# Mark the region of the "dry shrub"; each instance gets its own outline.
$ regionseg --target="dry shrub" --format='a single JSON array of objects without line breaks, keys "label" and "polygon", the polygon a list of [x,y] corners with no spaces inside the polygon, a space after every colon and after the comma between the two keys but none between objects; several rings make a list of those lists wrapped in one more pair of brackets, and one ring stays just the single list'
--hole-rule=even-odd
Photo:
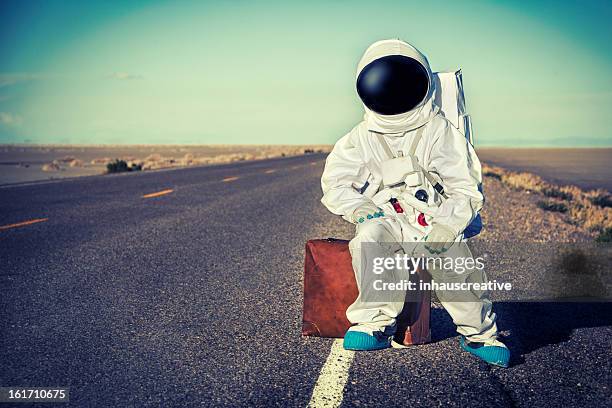
[{"label": "dry shrub", "polygon": [[100,164],[106,164],[112,161],[112,159],[108,157],[103,157],[105,158],[96,158],[91,161],[92,166],[93,165]]},{"label": "dry shrub", "polygon": [[196,163],[195,159],[193,155],[194,154],[186,153],[182,159],[181,162],[182,165],[184,165],[188,166],[193,164]]},{"label": "dry shrub", "polygon": [[536,192],[540,192],[545,188],[546,184],[539,176],[529,173],[522,172],[518,173],[512,172],[507,172],[501,175],[501,179],[503,183],[513,188],[520,190],[527,190]]},{"label": "dry shrub", "polygon": [[180,166],[181,162],[176,160],[173,158],[162,158],[156,159],[154,156],[153,160],[149,160],[145,159],[145,161],[141,163],[142,165],[142,170],[152,170],[168,168]]},{"label": "dry shrub", "polygon": [[179,165],[183,165],[183,160],[176,160],[172,157],[163,157],[157,153],[153,153],[145,158],[142,164],[142,170],[151,170],[175,167]]},{"label": "dry shrub", "polygon": [[564,213],[568,211],[568,210],[567,206],[563,203],[558,202],[550,200],[542,200],[537,202],[537,206],[542,209],[546,211],[557,212]]},{"label": "dry shrub", "polygon": [[152,153],[141,162],[143,170],[159,169],[164,168],[183,166],[215,164],[221,164],[251,160],[259,160],[271,158],[301,155],[307,150],[318,153],[330,152],[332,146],[324,145],[309,146],[306,150],[304,146],[269,146],[263,145],[247,152],[239,152],[197,157],[193,154],[189,152],[189,148],[177,148],[172,150],[182,153],[186,152],[182,158],[175,159],[171,157],[163,157],[157,153]]},{"label": "dry shrub", "polygon": [[603,232],[607,228],[612,228],[612,208],[607,207],[603,208],[593,204],[588,200],[583,200],[579,203],[569,206],[569,211],[568,213],[573,221],[577,223],[582,224],[591,231]]},{"label": "dry shrub", "polygon": [[107,173],[118,173],[125,172],[138,171],[142,170],[142,166],[140,164],[133,162],[126,162],[125,160],[117,159],[113,160],[115,161],[107,163]]},{"label": "dry shrub", "polygon": [[593,190],[586,193],[589,200],[594,204],[601,207],[612,207],[612,197],[608,191],[601,189]]},{"label": "dry shrub", "polygon": [[73,159],[73,160],[69,162],[69,166],[72,167],[83,167],[84,164],[82,160],[77,159]]},{"label": "dry shrub", "polygon": [[128,160],[126,159],[128,167],[129,167],[136,170],[141,170],[143,165],[143,163],[142,161],[134,160]]},{"label": "dry shrub", "polygon": [[150,155],[145,158],[145,162],[158,162],[162,160],[162,158],[160,154],[155,153]]},{"label": "dry shrub", "polygon": [[609,192],[601,189],[585,191],[576,186],[571,185],[559,186],[546,182],[540,177],[531,173],[510,171],[494,166],[483,165],[483,176],[498,178],[504,184],[514,189],[539,193],[552,199],[545,201],[540,201],[537,205],[546,210],[564,212],[569,216],[570,222],[583,226],[590,231],[602,233],[612,228],[612,198]]},{"label": "dry shrub", "polygon": [[548,197],[557,198],[563,200],[571,200],[575,197],[577,197],[581,194],[581,190],[574,186],[564,186],[560,187],[552,185],[543,187],[541,191],[544,195]]},{"label": "dry shrub", "polygon": [[60,171],[61,169],[61,168],[57,162],[55,160],[54,162],[45,164],[42,166],[42,170],[46,172],[51,172]]}]

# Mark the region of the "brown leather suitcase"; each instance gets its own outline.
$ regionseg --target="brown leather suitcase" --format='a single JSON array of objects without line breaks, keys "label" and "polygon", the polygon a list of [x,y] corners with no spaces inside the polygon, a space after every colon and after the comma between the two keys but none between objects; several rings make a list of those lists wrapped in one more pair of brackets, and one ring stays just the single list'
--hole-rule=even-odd
[{"label": "brown leather suitcase", "polygon": [[[307,336],[331,337],[342,338],[351,324],[346,317],[346,311],[348,307],[357,297],[358,291],[352,266],[348,245],[348,241],[330,238],[311,240],[306,243],[306,252],[304,274],[304,294],[302,335]],[[410,295],[411,299],[407,299],[402,312],[398,317],[395,341],[405,345],[423,344],[430,341],[430,323],[431,295],[430,291],[416,292],[411,290]],[[431,279],[426,271],[417,271],[418,278],[425,281]]]}]

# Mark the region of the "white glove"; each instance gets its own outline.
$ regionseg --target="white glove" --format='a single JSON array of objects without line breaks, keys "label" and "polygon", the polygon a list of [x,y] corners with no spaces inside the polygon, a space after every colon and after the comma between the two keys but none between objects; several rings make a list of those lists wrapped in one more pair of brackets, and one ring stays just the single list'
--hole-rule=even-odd
[{"label": "white glove", "polygon": [[353,213],[351,217],[352,222],[356,224],[362,223],[372,219],[377,218],[384,217],[384,212],[372,202],[369,202],[357,208]]},{"label": "white glove", "polygon": [[452,229],[444,225],[438,224],[434,224],[431,231],[424,239],[426,242],[424,245],[429,252],[433,254],[440,254],[447,251],[453,244],[456,238],[456,234],[454,233]]}]

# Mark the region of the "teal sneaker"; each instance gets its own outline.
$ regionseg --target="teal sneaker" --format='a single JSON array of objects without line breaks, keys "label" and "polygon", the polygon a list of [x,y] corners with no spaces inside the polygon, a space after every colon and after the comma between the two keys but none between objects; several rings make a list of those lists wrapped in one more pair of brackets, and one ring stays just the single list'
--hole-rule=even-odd
[{"label": "teal sneaker", "polygon": [[479,358],[489,364],[505,368],[509,367],[510,355],[510,350],[502,343],[495,339],[484,342],[471,342],[466,340],[464,336],[460,336],[460,344],[462,349]]},{"label": "teal sneaker", "polygon": [[349,331],[345,335],[343,345],[346,350],[366,351],[379,350],[391,347],[391,343],[392,337],[382,334],[370,335],[366,333],[357,331]]}]

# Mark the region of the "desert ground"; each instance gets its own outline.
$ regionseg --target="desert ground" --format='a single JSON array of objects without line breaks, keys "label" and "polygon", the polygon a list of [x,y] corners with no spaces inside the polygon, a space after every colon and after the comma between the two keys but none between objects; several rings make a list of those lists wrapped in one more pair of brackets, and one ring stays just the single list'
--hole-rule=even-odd
[{"label": "desert ground", "polygon": [[478,148],[477,152],[481,160],[486,163],[503,167],[509,170],[536,173],[551,183],[562,184],[572,184],[585,189],[593,189],[602,188],[612,192],[612,167],[610,163],[612,159],[612,148]]}]

